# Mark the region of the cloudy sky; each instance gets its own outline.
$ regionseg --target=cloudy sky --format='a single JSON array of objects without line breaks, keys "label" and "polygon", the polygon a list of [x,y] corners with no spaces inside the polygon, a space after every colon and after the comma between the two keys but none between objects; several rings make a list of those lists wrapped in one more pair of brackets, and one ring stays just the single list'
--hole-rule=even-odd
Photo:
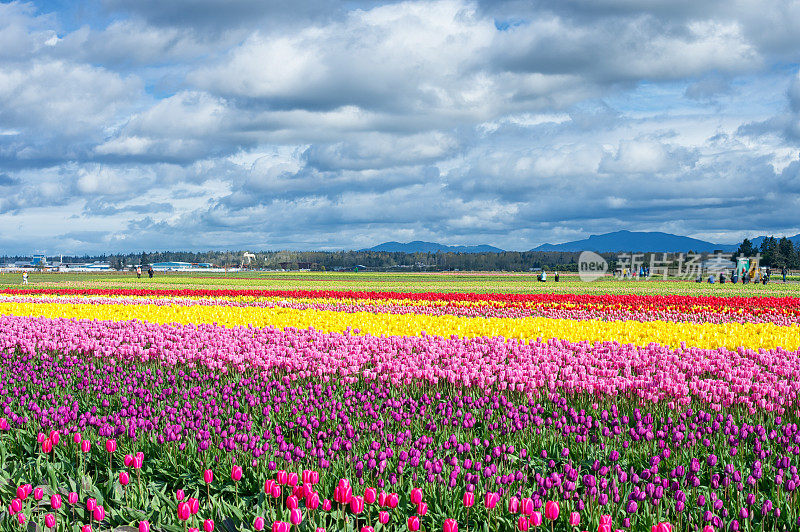
[{"label": "cloudy sky", "polygon": [[487,244],[519,250],[615,230],[660,230],[721,242],[735,242],[746,236],[800,234],[800,2],[775,0],[586,0],[345,2],[313,0],[54,0],[0,2],[0,254],[106,252],[166,249],[354,249],[389,240],[426,240],[454,244]]}]

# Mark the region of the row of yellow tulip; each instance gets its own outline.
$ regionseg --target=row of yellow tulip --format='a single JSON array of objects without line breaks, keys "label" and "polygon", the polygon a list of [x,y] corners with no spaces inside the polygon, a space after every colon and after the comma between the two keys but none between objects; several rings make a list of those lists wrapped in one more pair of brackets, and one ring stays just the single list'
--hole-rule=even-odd
[{"label": "row of yellow tulip", "polygon": [[739,347],[795,350],[800,349],[800,325],[783,326],[770,323],[700,323],[581,320],[533,317],[516,318],[486,317],[463,317],[450,315],[400,314],[368,312],[340,312],[327,310],[275,307],[186,305],[124,304],[97,304],[26,302],[0,302],[0,314],[6,315],[123,321],[138,320],[159,323],[215,323],[227,327],[239,326],[312,328],[325,332],[343,332],[349,328],[361,334],[380,335],[427,335],[469,337],[501,337],[525,340],[555,338],[576,342],[614,341],[627,344],[644,345],[655,343],[672,347],[687,346],[713,349],[721,347],[732,349]]}]

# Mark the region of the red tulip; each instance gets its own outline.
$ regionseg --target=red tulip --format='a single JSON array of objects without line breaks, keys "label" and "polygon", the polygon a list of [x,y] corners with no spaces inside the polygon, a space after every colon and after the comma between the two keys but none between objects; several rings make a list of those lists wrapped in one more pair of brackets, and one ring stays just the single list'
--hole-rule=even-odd
[{"label": "red tulip", "polygon": [[52,443],[50,439],[45,439],[41,444],[41,448],[43,453],[47,454],[51,452],[52,450]]},{"label": "red tulip", "polygon": [[119,483],[123,486],[124,486],[128,485],[130,480],[129,475],[126,471],[123,471],[119,473]]},{"label": "red tulip", "polygon": [[214,528],[214,521],[211,519],[205,519],[203,522],[203,528],[204,532],[213,532]]},{"label": "red tulip", "polygon": [[110,439],[106,441],[105,447],[107,452],[109,453],[113,453],[115,452],[117,448],[117,444],[115,440],[114,439]]},{"label": "red tulip", "polygon": [[428,509],[428,505],[424,502],[420,502],[417,507],[417,512],[419,516],[423,516],[427,514]]},{"label": "red tulip", "polygon": [[188,505],[190,509],[190,511],[192,515],[196,515],[199,511],[199,500],[195,498],[190,498],[188,501]]},{"label": "red tulip", "polygon": [[537,527],[541,525],[543,521],[542,515],[540,511],[535,511],[531,514],[530,519],[530,524],[535,527]]},{"label": "red tulip", "polygon": [[419,517],[415,516],[412,516],[408,518],[407,523],[407,529],[411,532],[415,532],[419,530],[420,526],[420,522]]},{"label": "red tulip", "polygon": [[127,453],[124,457],[123,462],[125,466],[126,467],[130,467],[133,463],[133,459],[134,461],[133,455]]},{"label": "red tulip", "polygon": [[380,523],[384,524],[388,523],[390,515],[389,512],[383,511],[379,511],[378,517]]},{"label": "red tulip", "polygon": [[234,465],[232,469],[231,476],[232,480],[237,481],[241,480],[242,474],[242,470],[241,466],[238,466]]},{"label": "red tulip", "polygon": [[377,498],[377,492],[376,488],[370,487],[366,487],[364,494],[364,499],[365,503],[370,504],[374,503]]},{"label": "red tulip", "polygon": [[205,483],[208,484],[212,483],[214,477],[213,472],[211,469],[207,469],[204,471],[203,478]]},{"label": "red tulip", "polygon": [[423,496],[423,492],[421,488],[413,488],[410,493],[410,502],[413,504],[419,504],[422,500]]},{"label": "red tulip", "polygon": [[260,531],[264,529],[265,523],[265,522],[264,518],[259,516],[255,518],[253,526],[254,526],[255,530]]},{"label": "red tulip", "polygon": [[49,435],[49,439],[51,442],[53,446],[57,446],[60,440],[60,436],[59,432],[55,431],[51,431]]},{"label": "red tulip", "polygon": [[288,478],[288,473],[284,470],[278,470],[277,473],[277,480],[278,484],[285,485],[287,484]]},{"label": "red tulip", "polygon": [[445,520],[443,524],[443,532],[458,532],[458,524],[456,520],[451,518]]},{"label": "red tulip", "polygon": [[520,515],[517,522],[517,527],[519,531],[524,532],[528,530],[530,525],[529,521],[526,515]]}]

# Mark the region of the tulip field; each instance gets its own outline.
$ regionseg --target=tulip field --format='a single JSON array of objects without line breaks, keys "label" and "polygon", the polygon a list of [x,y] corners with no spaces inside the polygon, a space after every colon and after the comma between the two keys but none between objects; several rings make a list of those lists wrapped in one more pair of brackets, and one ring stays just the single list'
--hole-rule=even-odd
[{"label": "tulip field", "polygon": [[710,290],[692,283],[652,282],[643,290],[621,283],[598,284],[605,292],[575,289],[498,291],[331,289],[322,281],[300,287],[223,284],[210,279],[169,284],[166,278],[152,282],[49,282],[28,287],[6,285],[0,291],[0,531],[87,532],[104,530],[194,532],[270,530],[282,532],[329,531],[545,532],[686,531],[800,531],[800,295],[793,285]]}]

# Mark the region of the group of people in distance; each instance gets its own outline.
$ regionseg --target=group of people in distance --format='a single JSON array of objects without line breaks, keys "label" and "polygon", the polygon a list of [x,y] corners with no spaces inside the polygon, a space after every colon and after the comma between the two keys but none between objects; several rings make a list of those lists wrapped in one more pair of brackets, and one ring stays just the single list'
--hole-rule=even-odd
[{"label": "group of people in distance", "polygon": [[[537,277],[537,281],[542,282],[546,282],[547,280],[547,274],[546,270],[542,270],[541,273],[539,273]],[[559,272],[555,270],[553,278],[554,277],[554,282],[559,282]]]},{"label": "group of people in distance", "polygon": [[[758,270],[752,270],[754,274],[747,270],[742,271],[741,275],[735,270],[732,272],[730,281],[734,284],[738,282],[745,284],[752,282],[756,283],[761,282],[764,286],[769,282],[772,274],[772,267],[766,267],[764,275]],[[727,279],[725,272],[720,272],[718,275],[710,274],[707,281],[710,284],[714,284],[717,278],[720,284],[724,284]],[[781,272],[783,282],[786,283],[786,277],[788,272],[787,268],[783,265]],[[703,283],[702,274],[698,274],[695,283]]]}]

